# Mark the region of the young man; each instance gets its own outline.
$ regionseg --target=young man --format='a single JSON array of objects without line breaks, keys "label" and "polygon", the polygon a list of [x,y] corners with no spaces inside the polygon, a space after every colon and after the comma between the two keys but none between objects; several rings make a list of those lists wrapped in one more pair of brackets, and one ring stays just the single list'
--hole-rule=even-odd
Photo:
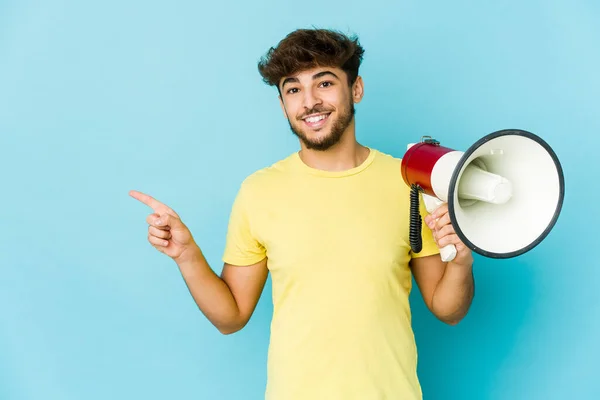
[{"label": "young man", "polygon": [[[445,205],[424,219],[428,227],[423,227],[423,250],[413,255],[409,245],[409,189],[400,176],[400,160],[358,143],[355,136],[354,106],[363,97],[363,81],[358,72],[364,51],[357,40],[332,31],[315,29],[293,31],[260,61],[259,70],[265,82],[277,87],[282,110],[294,134],[299,138],[300,150],[273,165],[251,174],[242,184],[232,209],[224,253],[224,266],[220,277],[213,272],[186,226],[172,209],[147,195],[133,191],[130,195],[155,209],[147,218],[150,244],[175,260],[198,307],[222,333],[229,334],[242,329],[252,315],[269,273],[272,277],[274,307],[268,363],[267,399],[283,400],[420,399],[422,395],[416,372],[417,358],[409,305],[409,294],[413,276],[430,311],[447,324],[455,324],[465,316],[473,297],[472,254],[455,235]],[[438,248],[451,243],[456,245],[459,254],[447,265],[440,260]]]}]

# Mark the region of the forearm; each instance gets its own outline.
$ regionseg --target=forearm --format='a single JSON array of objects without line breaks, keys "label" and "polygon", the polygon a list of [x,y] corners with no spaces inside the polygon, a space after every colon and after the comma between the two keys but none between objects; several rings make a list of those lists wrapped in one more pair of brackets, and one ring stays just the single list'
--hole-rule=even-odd
[{"label": "forearm", "polygon": [[231,333],[240,329],[243,324],[239,308],[233,295],[227,283],[216,274],[210,267],[204,256],[199,248],[195,248],[192,255],[183,260],[177,260],[177,264],[188,288],[195,302],[201,311],[213,325],[223,333]]},{"label": "forearm", "polygon": [[438,283],[433,295],[432,303],[433,313],[441,320],[452,325],[457,324],[467,313],[470,307],[474,294],[474,282],[472,270],[472,265],[465,266],[456,264],[449,262],[446,266],[443,276]]}]

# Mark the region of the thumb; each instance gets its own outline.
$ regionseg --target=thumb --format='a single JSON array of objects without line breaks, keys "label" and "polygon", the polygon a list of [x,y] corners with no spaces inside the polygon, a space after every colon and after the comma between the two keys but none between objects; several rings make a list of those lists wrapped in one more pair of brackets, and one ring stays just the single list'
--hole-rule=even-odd
[{"label": "thumb", "polygon": [[182,223],[180,219],[172,215],[168,214],[161,214],[159,218],[156,220],[155,225],[160,228],[170,227],[171,228],[176,228],[181,227]]}]

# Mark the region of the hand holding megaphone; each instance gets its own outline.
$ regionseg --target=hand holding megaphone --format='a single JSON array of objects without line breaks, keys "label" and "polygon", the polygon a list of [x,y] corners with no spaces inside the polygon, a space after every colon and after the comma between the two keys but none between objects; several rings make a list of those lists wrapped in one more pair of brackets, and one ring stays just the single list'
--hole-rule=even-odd
[{"label": "hand holding megaphone", "polygon": [[[447,204],[432,196],[424,194],[422,196],[427,210],[431,217],[437,211],[439,210],[442,205]],[[442,261],[447,262],[453,261],[457,254],[457,250],[455,244],[449,244],[440,248],[440,254]],[[432,218],[434,224],[438,222],[441,216],[436,216]],[[448,216],[445,213],[444,216]]]}]

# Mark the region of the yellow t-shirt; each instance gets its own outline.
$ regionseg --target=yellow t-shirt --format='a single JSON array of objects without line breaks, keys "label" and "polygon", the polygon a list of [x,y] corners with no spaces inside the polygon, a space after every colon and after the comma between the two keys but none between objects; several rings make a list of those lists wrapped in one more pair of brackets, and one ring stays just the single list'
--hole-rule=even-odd
[{"label": "yellow t-shirt", "polygon": [[[412,254],[409,245],[409,189],[401,178],[401,160],[371,148],[368,158],[358,167],[342,172],[328,172],[307,167],[296,153],[249,176],[242,184],[232,209],[223,260],[234,265],[250,265],[266,257],[272,280],[273,315],[267,369],[266,400],[346,400],[421,399],[422,395],[416,372],[417,356],[409,305],[412,276],[408,264],[411,258],[439,253],[428,227],[423,223],[423,250],[418,254]],[[421,215],[427,214],[421,201]]]}]

